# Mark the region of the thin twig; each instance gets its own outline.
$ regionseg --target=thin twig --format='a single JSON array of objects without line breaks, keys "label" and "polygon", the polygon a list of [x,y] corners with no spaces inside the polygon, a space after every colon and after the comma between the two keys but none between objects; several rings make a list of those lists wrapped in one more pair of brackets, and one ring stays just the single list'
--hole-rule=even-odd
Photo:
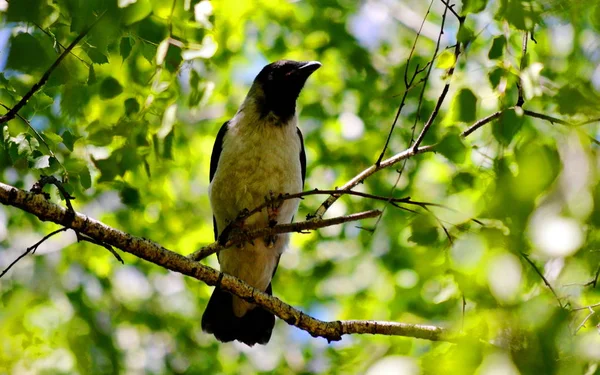
[{"label": "thin twig", "polygon": [[590,312],[576,329],[574,333],[576,334],[581,328],[585,326],[585,324],[595,313],[595,312],[590,306],[589,309]]},{"label": "thin twig", "polygon": [[441,1],[450,11],[456,18],[459,22],[459,23],[463,23],[465,19],[465,16],[460,16],[454,9],[455,4],[449,4],[449,2],[444,0],[441,0]]},{"label": "thin twig", "polygon": [[14,118],[21,108],[25,106],[27,102],[39,89],[45,85],[51,74],[59,65],[62,61],[70,52],[88,33],[98,22],[104,14],[103,12],[94,22],[83,30],[81,32],[75,39],[59,56],[44,74],[38,82],[31,87],[31,88],[13,108],[6,114],[0,117],[0,124],[10,121]]},{"label": "thin twig", "polygon": [[87,242],[103,247],[109,251],[121,264],[125,264],[123,260],[120,256],[114,249],[113,247],[106,243],[102,241],[99,241],[88,236],[77,231],[76,230],[76,235],[78,242],[83,242],[81,241]]},{"label": "thin twig", "polygon": [[376,217],[380,215],[382,211],[376,210],[371,210],[353,214],[326,219],[315,218],[304,221],[285,224],[280,224],[270,227],[265,227],[247,231],[243,230],[231,230],[225,238],[219,238],[219,240],[196,251],[188,255],[188,258],[195,261],[199,261],[211,255],[220,251],[254,239],[283,233],[300,232],[322,228],[349,222],[363,220],[363,219]]},{"label": "thin twig", "polygon": [[[383,161],[378,165],[373,165],[363,171],[354,177],[338,190],[349,190],[351,189],[375,173],[408,158],[418,154],[435,151],[433,146],[425,146],[415,150],[411,148],[401,152]],[[315,212],[314,216],[321,219],[325,213],[332,204],[338,199],[340,195],[331,195]]]},{"label": "thin twig", "polygon": [[600,302],[598,303],[597,303],[590,305],[578,308],[573,308],[572,311],[579,311],[583,310],[600,306]]},{"label": "thin twig", "polygon": [[545,284],[548,287],[555,297],[558,303],[561,308],[565,308],[564,307],[561,302],[560,299],[552,286],[549,282],[529,257],[525,253],[521,252],[520,251],[521,256],[528,262],[537,274],[538,274]]},{"label": "thin twig", "polygon": [[[414,150],[418,149],[431,125],[437,116],[439,110],[450,87],[450,81],[454,72],[454,68],[458,60],[458,55],[460,52],[460,43],[457,41],[454,53],[454,62],[448,71],[447,83],[445,85],[433,111],[425,124],[413,146]],[[429,65],[429,68],[425,76],[425,84],[424,82],[419,97],[419,103],[417,107],[417,114],[415,117],[415,122],[413,125],[413,135],[417,125],[417,123],[420,119],[419,113],[421,112],[421,106],[423,103],[423,99],[425,95],[425,89],[433,68],[433,63]],[[446,16],[449,6],[448,8],[447,4],[442,15],[442,23],[433,54],[431,61],[435,61],[435,60],[440,49],[440,44],[442,40],[442,35],[444,35],[444,26],[446,22]]]},{"label": "thin twig", "polygon": [[[55,43],[64,50],[67,50],[65,49],[68,48],[61,44],[55,36],[46,30],[41,27],[41,26],[34,22],[31,23],[34,25],[41,31],[54,40]],[[91,64],[87,62],[77,55],[71,51],[69,53],[83,63],[89,68]]]},{"label": "thin twig", "polygon": [[522,42],[520,69],[519,76],[517,81],[518,97],[516,104],[517,107],[521,107],[525,103],[523,87],[523,81],[522,76],[524,68],[525,69],[527,61],[527,53],[528,37],[528,33],[526,30],[523,35]]},{"label": "thin twig", "polygon": [[515,108],[513,107],[509,107],[511,108],[504,109],[496,112],[480,120],[479,120],[472,125],[470,126],[464,131],[461,134],[462,137],[466,137],[481,127],[494,120],[498,118],[506,111]]},{"label": "thin twig", "polygon": [[[412,201],[410,197],[396,198],[392,196],[388,197],[350,190],[338,190],[340,189],[331,190],[315,189],[312,190],[290,194],[281,194],[273,199],[266,199],[265,202],[251,210],[242,213],[235,221],[240,222],[260,212],[271,205],[280,203],[286,200],[297,199],[301,199],[307,196],[318,195],[336,195],[340,196],[345,195],[349,195],[381,201],[399,203],[438,206],[437,204],[426,202],[418,202]],[[310,214],[309,219],[312,217]]]},{"label": "thin twig", "polygon": [[41,244],[53,236],[61,232],[68,230],[70,228],[64,227],[59,229],[52,232],[45,236],[39,241],[32,246],[26,249],[26,251],[18,257],[10,264],[8,266],[5,270],[0,273],[0,279],[17,263],[23,258],[31,252],[33,254]]},{"label": "thin twig", "polygon": [[[418,150],[419,146],[436,118],[448,92],[458,60],[461,50],[461,44],[457,41],[454,51],[454,63],[447,72],[446,83],[434,108],[413,146],[412,145],[413,150]],[[446,5],[442,20],[442,30],[444,25],[447,10],[451,8],[451,4],[441,1]],[[461,26],[464,22],[464,18],[458,18]],[[439,48],[440,38],[438,40],[436,47],[436,53]],[[429,75],[431,68],[431,66],[428,74]]]},{"label": "thin twig", "polygon": [[[423,27],[430,12],[434,0],[431,0],[430,4],[415,37],[411,50],[407,59],[406,66],[404,72],[404,77],[405,89],[401,101],[399,105],[393,122],[385,142],[383,149],[378,158],[375,164],[378,165],[383,159],[395,127],[405,103],[408,94],[413,85],[415,79],[422,70],[420,70],[418,64],[416,66],[412,76],[408,80],[408,72],[411,60]],[[426,76],[422,81],[426,83]],[[434,64],[432,60],[428,65]]]}]

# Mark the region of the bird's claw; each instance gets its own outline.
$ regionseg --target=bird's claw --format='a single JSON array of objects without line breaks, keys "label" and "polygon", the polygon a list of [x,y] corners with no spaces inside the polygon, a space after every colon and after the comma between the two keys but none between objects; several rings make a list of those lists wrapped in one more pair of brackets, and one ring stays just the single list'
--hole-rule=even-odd
[{"label": "bird's claw", "polygon": [[266,196],[265,199],[268,217],[269,225],[272,226],[273,221],[276,224],[279,213],[279,209],[282,203],[282,201],[275,195],[273,191],[269,191],[269,196]]}]

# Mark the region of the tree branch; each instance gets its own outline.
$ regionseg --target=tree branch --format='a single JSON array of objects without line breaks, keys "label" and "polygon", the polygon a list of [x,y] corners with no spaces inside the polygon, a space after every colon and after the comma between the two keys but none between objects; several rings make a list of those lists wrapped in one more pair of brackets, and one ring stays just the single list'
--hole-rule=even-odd
[{"label": "tree branch", "polygon": [[165,248],[149,240],[128,234],[77,212],[72,216],[65,208],[48,201],[40,194],[30,193],[0,182],[0,203],[16,207],[37,216],[41,221],[51,221],[80,232],[93,239],[120,249],[135,256],[170,270],[195,278],[214,287],[220,279],[219,285],[222,289],[252,303],[259,305],[288,323],[308,332],[314,337],[322,337],[330,341],[338,341],[345,334],[374,334],[413,337],[435,341],[455,341],[458,337],[444,328],[436,326],[390,322],[368,321],[339,321],[325,322],[314,318],[272,296],[255,289],[239,279],[227,274],[223,274],[211,268]]},{"label": "tree branch", "polygon": [[69,228],[64,227],[59,229],[52,232],[45,236],[39,241],[32,246],[26,249],[25,252],[18,257],[10,264],[0,274],[0,279],[17,263],[23,258],[30,253],[34,253],[41,244],[53,236],[61,232],[68,230]]},{"label": "tree branch", "polygon": [[240,230],[233,231],[227,234],[226,239],[220,239],[209,245],[202,248],[188,256],[188,258],[197,261],[201,260],[208,256],[220,251],[254,239],[283,233],[300,232],[322,228],[340,224],[379,216],[382,212],[378,210],[371,210],[349,215],[326,219],[314,218],[306,221],[284,224],[280,224],[270,227],[260,228],[248,231]]}]

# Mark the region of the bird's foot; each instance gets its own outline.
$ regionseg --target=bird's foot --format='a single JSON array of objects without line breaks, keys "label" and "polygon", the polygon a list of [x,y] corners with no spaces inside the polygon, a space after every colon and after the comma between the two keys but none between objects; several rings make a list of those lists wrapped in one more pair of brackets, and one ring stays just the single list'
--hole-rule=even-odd
[{"label": "bird's foot", "polygon": [[277,218],[279,214],[279,209],[282,204],[280,197],[275,195],[274,191],[269,191],[269,196],[265,197],[266,206],[268,218],[269,226],[274,226],[277,222]]},{"label": "bird's foot", "polygon": [[273,248],[277,240],[278,236],[279,235],[273,234],[272,235],[268,235],[264,237],[264,241],[266,246],[269,248]]},{"label": "bird's foot", "polygon": [[238,214],[237,218],[229,222],[227,226],[224,230],[219,237],[219,242],[223,244],[230,240],[234,240],[238,243],[237,247],[242,247],[245,243],[249,242],[253,245],[252,239],[248,235],[245,220],[248,216],[249,210],[245,209]]}]

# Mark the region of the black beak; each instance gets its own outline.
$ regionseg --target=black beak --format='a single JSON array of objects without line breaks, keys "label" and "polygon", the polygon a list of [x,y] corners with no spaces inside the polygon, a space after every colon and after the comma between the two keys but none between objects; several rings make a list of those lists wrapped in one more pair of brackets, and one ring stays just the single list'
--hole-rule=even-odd
[{"label": "black beak", "polygon": [[320,68],[322,64],[320,62],[316,61],[306,61],[308,62],[303,62],[299,63],[301,64],[298,68],[297,67],[296,74],[306,79],[315,71]]}]

